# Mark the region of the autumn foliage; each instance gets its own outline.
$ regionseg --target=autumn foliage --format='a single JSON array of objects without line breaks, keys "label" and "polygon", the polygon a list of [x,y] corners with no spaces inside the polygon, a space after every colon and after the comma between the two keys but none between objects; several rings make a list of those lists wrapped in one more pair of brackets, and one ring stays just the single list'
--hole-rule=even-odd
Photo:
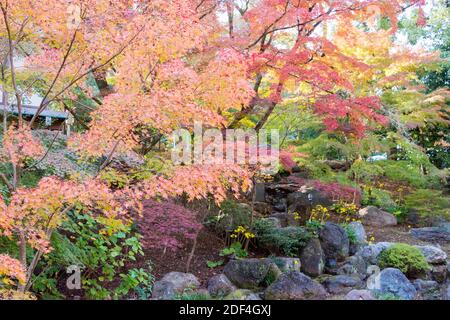
[{"label": "autumn foliage", "polygon": [[[67,212],[76,208],[97,215],[127,219],[129,212],[141,214],[144,198],[151,213],[143,217],[152,241],[162,237],[164,246],[175,247],[179,244],[173,234],[180,232],[191,238],[199,227],[189,212],[172,203],[160,207],[158,200],[182,197],[191,200],[210,198],[219,203],[231,195],[238,197],[251,188],[252,171],[247,167],[235,165],[195,165],[171,166],[167,172],[154,172],[151,176],[117,190],[112,190],[98,178],[98,172],[89,177],[73,177],[65,180],[51,176],[43,178],[34,188],[23,187],[19,179],[31,159],[33,164],[46,156],[46,149],[32,135],[31,130],[41,112],[48,107],[67,110],[76,115],[79,95],[97,102],[89,113],[90,121],[70,138],[69,148],[85,160],[104,160],[98,171],[105,170],[114,154],[136,150],[139,146],[138,128],[151,128],[163,136],[181,128],[192,130],[194,121],[222,130],[247,126],[249,118],[257,131],[263,127],[275,109],[294,95],[323,118],[327,130],[361,138],[368,129],[387,124],[373,81],[392,83],[399,82],[412,55],[388,52],[389,38],[395,30],[398,15],[408,7],[424,5],[424,1],[395,0],[391,1],[377,0],[356,1],[344,0],[261,0],[252,5],[247,1],[186,0],[118,1],[97,0],[70,1],[66,0],[1,0],[0,36],[7,44],[4,53],[9,62],[8,81],[2,82],[15,100],[19,120],[4,133],[0,160],[13,168],[14,177],[1,176],[8,186],[9,200],[0,202],[0,234],[18,240],[20,249],[19,261],[0,254],[0,276],[18,280],[21,291],[27,291],[38,260],[51,251],[50,236],[61,224]],[[372,19],[374,8],[390,20],[391,30],[370,30],[368,35],[356,28],[346,29]],[[36,114],[24,122],[22,101],[31,95],[34,87],[44,96]],[[348,188],[337,194],[338,186],[306,182],[347,201],[361,196]],[[107,84],[100,94],[93,91],[88,80],[96,79]],[[296,165],[289,153],[282,153],[283,164],[291,169]],[[15,56],[23,56],[23,67],[16,68]],[[33,260],[26,259],[26,247],[33,249]],[[370,43],[371,33],[380,38],[380,43]],[[418,24],[427,22],[421,9]],[[383,72],[395,64],[398,72]],[[390,65],[380,58],[388,56]],[[228,15],[228,24],[220,20]],[[353,52],[354,44],[362,49]],[[334,36],[328,29],[336,28]]]}]

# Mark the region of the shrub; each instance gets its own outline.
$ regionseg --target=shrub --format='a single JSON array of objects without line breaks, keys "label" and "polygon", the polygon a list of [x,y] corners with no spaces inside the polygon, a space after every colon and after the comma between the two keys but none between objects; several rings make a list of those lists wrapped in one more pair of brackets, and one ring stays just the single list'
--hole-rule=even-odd
[{"label": "shrub", "polygon": [[422,171],[420,165],[417,165],[406,160],[396,161],[389,160],[385,161],[380,161],[376,163],[384,170],[385,176],[391,180],[396,181],[405,182],[414,187],[419,188],[423,188],[432,187],[436,186],[440,184],[440,178],[436,170],[429,169],[429,174],[425,175]]},{"label": "shrub", "polygon": [[357,244],[357,235],[354,229],[351,225],[347,224],[341,224],[341,225],[346,232],[349,240],[350,244]]},{"label": "shrub", "polygon": [[309,176],[315,179],[319,179],[327,177],[333,176],[333,171],[330,166],[323,162],[314,160],[306,159],[301,159],[298,161],[300,167],[306,169],[306,172],[307,170]]},{"label": "shrub", "polygon": [[100,173],[100,179],[107,183],[109,187],[116,188],[120,188],[118,189],[125,187],[129,182],[129,180],[126,174],[111,168],[104,170]]},{"label": "shrub", "polygon": [[225,200],[221,205],[219,214],[211,217],[207,219],[206,224],[215,228],[218,232],[223,233],[229,231],[234,230],[240,226],[247,226],[251,224],[251,214],[252,216],[251,208],[235,201],[231,200]]},{"label": "shrub", "polygon": [[426,189],[419,189],[408,195],[404,197],[405,205],[407,209],[416,211],[420,215],[424,217],[442,217],[448,220],[450,219],[450,196],[444,196],[441,191]]},{"label": "shrub", "polygon": [[264,219],[256,220],[254,226],[259,243],[265,247],[281,252],[289,256],[297,256],[299,251],[311,237],[311,234],[306,230],[299,227],[277,228],[274,225],[270,220]]},{"label": "shrub", "polygon": [[375,164],[371,163],[361,160],[356,160],[353,164],[348,172],[349,176],[358,183],[363,182],[367,182],[372,181],[375,177],[383,175],[384,171],[381,167]]},{"label": "shrub", "polygon": [[386,268],[391,267],[396,268],[400,270],[407,275],[411,277],[415,277],[429,270],[430,268],[423,254],[419,249],[409,245],[398,243],[400,244],[395,244],[388,248],[382,251],[379,258],[379,266],[382,268]]},{"label": "shrub", "polygon": [[144,203],[145,209],[143,215],[139,220],[138,225],[140,233],[144,236],[142,241],[145,248],[166,248],[175,250],[183,245],[182,239],[194,239],[202,226],[197,220],[196,214],[192,211],[184,207],[173,202],[167,201],[161,202],[149,200]]},{"label": "shrub", "polygon": [[69,219],[63,223],[61,233],[55,232],[52,237],[53,251],[41,261],[39,268],[43,272],[34,278],[33,290],[42,296],[61,297],[57,289],[57,282],[61,269],[75,264],[82,269],[81,278],[82,288],[90,299],[118,299],[125,296],[133,290],[141,297],[149,296],[148,292],[152,286],[153,276],[145,268],[135,268],[126,270],[126,264],[143,255],[140,240],[141,236],[132,231],[132,226],[117,220],[113,221],[96,218],[91,215],[78,213],[69,213]]},{"label": "shrub", "polygon": [[369,187],[364,187],[363,190],[362,201],[362,205],[366,206],[370,205],[374,206],[379,207],[385,210],[389,210],[396,207],[397,205],[393,199],[390,192],[385,190]]},{"label": "shrub", "polygon": [[219,254],[219,255],[224,257],[227,256],[234,256],[237,258],[245,258],[248,256],[248,252],[243,248],[241,243],[239,242],[233,242],[230,246],[223,249]]}]

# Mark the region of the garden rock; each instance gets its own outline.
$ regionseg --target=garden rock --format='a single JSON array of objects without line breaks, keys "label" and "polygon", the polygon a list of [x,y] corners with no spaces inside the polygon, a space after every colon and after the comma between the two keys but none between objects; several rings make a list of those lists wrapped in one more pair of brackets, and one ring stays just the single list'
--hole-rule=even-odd
[{"label": "garden rock", "polygon": [[272,204],[272,207],[274,211],[279,212],[286,212],[287,210],[287,202],[286,198],[282,198],[282,199],[277,200],[277,202]]},{"label": "garden rock", "polygon": [[414,237],[420,240],[429,242],[450,241],[450,231],[446,225],[444,224],[438,227],[431,227],[419,228],[411,229],[410,234]]},{"label": "garden rock", "polygon": [[264,215],[267,215],[271,213],[271,207],[268,203],[264,202],[254,202],[253,205],[254,212],[255,211]]},{"label": "garden rock", "polygon": [[213,297],[223,297],[228,295],[237,289],[231,282],[224,274],[218,274],[220,275],[216,275],[209,279],[207,286],[209,294]]},{"label": "garden rock", "polygon": [[253,292],[253,291],[245,289],[240,289],[231,293],[224,298],[224,300],[262,300],[259,294]]},{"label": "garden rock", "polygon": [[368,206],[368,207],[360,209],[358,213],[361,218],[364,225],[378,227],[394,226],[397,225],[397,220],[395,216],[376,207],[372,206]]},{"label": "garden rock", "polygon": [[355,237],[354,242],[350,244],[350,249],[349,247],[350,253],[351,255],[356,253],[359,250],[366,245],[367,245],[367,237],[363,224],[360,222],[350,222],[349,227],[353,230]]},{"label": "garden rock", "polygon": [[354,290],[356,289],[352,290],[345,296],[345,300],[376,300],[375,298],[369,290]]},{"label": "garden rock", "polygon": [[313,277],[317,277],[323,273],[325,264],[324,255],[319,239],[315,238],[311,238],[308,242],[302,251],[300,255],[301,265],[301,271],[306,274]]},{"label": "garden rock", "polygon": [[419,294],[423,300],[440,300],[441,296],[440,288],[439,284],[435,281],[429,281],[418,279],[413,282],[413,284]]},{"label": "garden rock", "polygon": [[355,275],[359,277],[361,279],[365,279],[367,274],[367,264],[365,260],[360,256],[355,255],[348,258],[347,259],[344,264],[337,269],[336,274],[339,275]]},{"label": "garden rock", "polygon": [[446,264],[443,264],[439,265],[431,265],[431,272],[430,270],[431,279],[436,281],[439,283],[443,283],[446,281],[448,274],[448,269]]},{"label": "garden rock", "polygon": [[358,277],[352,276],[342,275],[333,276],[328,278],[321,283],[329,293],[334,295],[345,294],[349,293],[353,289],[361,289],[363,286],[363,282]]},{"label": "garden rock", "polygon": [[347,233],[344,228],[339,225],[334,223],[326,222],[322,229],[320,230],[319,237],[326,261],[326,264],[332,266],[337,262],[342,261],[349,255],[349,241]]},{"label": "garden rock", "polygon": [[358,251],[355,255],[361,257],[365,260],[367,264],[376,265],[378,262],[379,255],[380,255],[382,251],[388,248],[393,245],[393,243],[387,242],[380,242],[378,243],[369,245],[364,247]]},{"label": "garden rock", "polygon": [[317,300],[324,299],[328,296],[324,287],[301,272],[296,271],[292,271],[282,275],[265,290],[265,300]]},{"label": "garden rock", "polygon": [[199,287],[200,283],[197,278],[197,277],[192,274],[188,273],[174,272],[170,272],[163,277],[160,281],[155,282],[153,289],[152,298],[158,300],[168,300],[173,299],[176,295],[181,294],[187,289],[195,289]]},{"label": "garden rock", "polygon": [[255,289],[267,285],[267,279],[274,280],[281,274],[281,272],[278,267],[273,262],[268,259],[246,259],[232,260],[224,267],[224,273],[232,283],[236,285],[238,288],[247,289]]},{"label": "garden rock", "polygon": [[367,284],[367,288],[372,291],[381,294],[390,294],[398,297],[403,300],[412,300],[416,298],[417,292],[414,286],[399,269],[391,268],[386,268],[379,273],[373,275],[368,279]]},{"label": "garden rock", "polygon": [[145,162],[142,156],[132,151],[130,151],[126,153],[118,153],[114,155],[109,166],[112,168],[119,170],[133,169],[141,167]]},{"label": "garden rock", "polygon": [[422,252],[426,259],[429,264],[445,264],[447,259],[447,255],[444,251],[437,247],[433,246],[414,246],[417,247]]}]

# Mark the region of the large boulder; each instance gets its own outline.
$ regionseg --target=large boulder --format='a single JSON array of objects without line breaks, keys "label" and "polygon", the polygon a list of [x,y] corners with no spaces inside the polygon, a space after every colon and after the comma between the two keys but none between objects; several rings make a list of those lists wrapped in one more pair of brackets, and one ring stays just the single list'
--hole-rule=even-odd
[{"label": "large boulder", "polygon": [[329,277],[322,282],[322,284],[329,293],[335,295],[346,294],[354,289],[361,289],[364,285],[360,278],[355,276],[339,275],[335,276]]},{"label": "large boulder", "polygon": [[413,281],[413,284],[420,296],[423,300],[439,300],[441,299],[441,295],[439,283],[435,281],[428,281],[420,279],[416,279],[418,280]]},{"label": "large boulder", "polygon": [[322,274],[324,270],[325,263],[325,259],[324,255],[319,239],[315,238],[311,238],[303,249],[300,255],[301,265],[301,271],[309,276],[316,277]]},{"label": "large boulder", "polygon": [[369,290],[354,290],[356,289],[352,290],[345,296],[345,300],[376,300],[376,299]]},{"label": "large boulder", "polygon": [[414,237],[423,241],[432,242],[438,242],[442,241],[443,242],[450,241],[450,231],[446,225],[445,224],[438,227],[434,227],[416,228],[410,230],[410,234]]},{"label": "large boulder", "polygon": [[370,206],[360,209],[358,213],[361,218],[364,225],[378,227],[394,226],[397,225],[397,220],[395,216],[376,207],[372,206]]},{"label": "large boulder", "polygon": [[393,243],[387,242],[380,242],[378,243],[369,245],[364,247],[358,251],[355,255],[361,257],[365,260],[368,265],[374,265],[378,264],[378,260],[380,255],[382,251],[388,248],[393,245]]},{"label": "large boulder", "polygon": [[447,259],[447,255],[444,251],[439,248],[435,246],[416,246],[423,254],[429,264],[445,264]]},{"label": "large boulder", "polygon": [[181,294],[188,289],[195,289],[199,287],[200,283],[196,276],[192,274],[188,273],[175,272],[171,272],[166,274],[163,278],[155,283],[153,288],[152,299],[159,300],[170,300]]},{"label": "large boulder", "polygon": [[355,237],[354,241],[350,243],[350,255],[354,254],[363,247],[367,245],[367,237],[364,226],[361,222],[350,222],[349,226],[353,231]]},{"label": "large boulder", "polygon": [[208,280],[207,287],[209,294],[213,297],[223,297],[228,295],[237,289],[231,282],[224,274],[220,274],[214,276]]},{"label": "large boulder", "polygon": [[319,237],[321,244],[326,260],[326,265],[331,266],[336,265],[336,262],[343,261],[349,254],[349,239],[346,230],[339,225],[331,222],[326,222],[322,229],[321,229],[319,233]]},{"label": "large boulder", "polygon": [[375,274],[368,278],[367,284],[367,288],[371,290],[380,294],[390,294],[403,300],[412,300],[416,298],[417,292],[414,286],[399,269],[393,268],[387,268],[378,273]]},{"label": "large boulder", "polygon": [[265,290],[265,300],[318,300],[325,299],[327,295],[326,291],[322,285],[300,272],[296,271],[291,271],[291,272],[283,274]]},{"label": "large boulder", "polygon": [[228,262],[224,269],[224,273],[232,283],[236,285],[238,288],[247,289],[255,289],[266,286],[277,278],[281,273],[277,265],[268,259],[254,259],[244,259],[232,260]]}]

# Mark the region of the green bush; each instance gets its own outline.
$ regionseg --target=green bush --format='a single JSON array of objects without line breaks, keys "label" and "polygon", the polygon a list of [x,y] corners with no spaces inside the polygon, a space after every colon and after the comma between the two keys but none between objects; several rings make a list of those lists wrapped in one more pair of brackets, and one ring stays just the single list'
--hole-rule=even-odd
[{"label": "green bush", "polygon": [[386,268],[391,267],[396,268],[400,270],[407,275],[411,277],[415,277],[429,270],[430,268],[423,254],[419,249],[409,245],[405,244],[398,243],[382,251],[379,258],[379,266],[382,268]]},{"label": "green bush", "polygon": [[229,200],[225,200],[220,207],[220,211],[218,215],[210,216],[207,220],[205,224],[214,228],[219,232],[224,232],[228,230],[234,230],[240,226],[249,226],[251,223],[251,217],[252,213],[251,208],[241,203],[235,201]]},{"label": "green bush", "polygon": [[299,162],[299,166],[307,171],[309,177],[316,179],[319,179],[331,176],[333,175],[333,171],[330,166],[329,166],[325,163],[316,160],[306,159],[299,159],[298,164]]},{"label": "green bush", "polygon": [[297,256],[300,250],[311,237],[311,234],[306,230],[300,227],[276,228],[270,220],[264,219],[256,220],[254,226],[257,239],[260,244],[269,249],[281,252],[289,256]]},{"label": "green bush", "polygon": [[150,296],[153,277],[149,272],[150,267],[127,269],[126,264],[143,255],[140,239],[140,235],[136,234],[130,225],[124,224],[118,220],[111,221],[106,219],[97,218],[92,215],[72,212],[63,224],[60,233],[55,232],[52,237],[52,243],[53,251],[40,262],[39,269],[43,271],[34,280],[33,291],[43,296],[61,297],[57,289],[57,281],[60,275],[65,273],[65,268],[72,265],[76,265],[82,269],[81,276],[82,288],[90,299],[120,299],[132,291],[145,300]]},{"label": "green bush", "polygon": [[401,182],[405,182],[414,187],[419,188],[423,188],[434,187],[439,186],[440,182],[440,178],[437,169],[433,169],[432,167],[428,169],[428,174],[423,173],[420,165],[415,164],[407,160],[396,161],[389,160],[385,161],[380,161],[376,163],[384,170],[384,175],[391,180]]},{"label": "green bush", "polygon": [[419,189],[408,195],[404,199],[405,203],[405,207],[410,210],[413,210],[423,217],[442,217],[450,221],[450,196],[444,196],[442,192],[440,191],[428,189]]},{"label": "green bush", "polygon": [[298,151],[309,154],[314,158],[320,160],[343,160],[352,157],[352,146],[344,141],[340,141],[337,137],[333,137],[328,134],[322,134],[316,138],[309,141],[298,148]]},{"label": "green bush", "polygon": [[368,162],[361,160],[356,160],[352,165],[348,173],[351,179],[359,183],[364,182],[366,183],[372,181],[375,177],[380,176],[384,174],[384,170],[379,166],[373,163]]},{"label": "green bush", "polygon": [[362,205],[367,206],[372,205],[381,208],[385,210],[391,210],[397,207],[397,203],[393,200],[390,192],[385,190],[375,188],[367,187],[363,189],[362,200]]}]

